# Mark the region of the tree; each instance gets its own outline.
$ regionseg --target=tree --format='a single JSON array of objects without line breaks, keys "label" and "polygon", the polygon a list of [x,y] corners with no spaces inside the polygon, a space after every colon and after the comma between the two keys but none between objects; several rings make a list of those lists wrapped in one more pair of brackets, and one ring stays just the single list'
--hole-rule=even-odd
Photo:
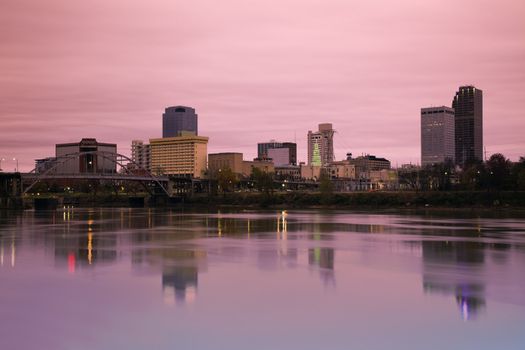
[{"label": "tree", "polygon": [[224,193],[227,192],[232,192],[234,189],[237,182],[237,178],[234,172],[228,167],[229,168],[219,169],[219,170],[216,175],[217,179],[218,189]]},{"label": "tree", "polygon": [[515,189],[520,190],[525,190],[525,157],[520,157],[520,160],[512,165],[511,172],[511,183],[516,186]]},{"label": "tree", "polygon": [[463,169],[460,175],[460,182],[462,187],[467,190],[479,190],[486,187],[487,179],[486,173],[487,173],[485,165],[481,162],[475,162],[468,165]]},{"label": "tree", "polygon": [[510,179],[510,174],[511,164],[509,160],[504,157],[501,153],[497,153],[492,155],[486,163],[487,167],[488,184],[490,188],[501,190],[505,188],[508,183]]},{"label": "tree", "polygon": [[274,178],[273,173],[264,172],[258,168],[254,167],[252,170],[251,178],[255,183],[258,190],[258,191],[267,193],[268,195],[271,191],[273,194],[274,184]]},{"label": "tree", "polygon": [[322,171],[320,175],[320,179],[319,188],[321,195],[321,203],[324,204],[329,204],[333,197],[333,194],[334,186],[331,180],[330,181],[330,176],[324,171]]}]

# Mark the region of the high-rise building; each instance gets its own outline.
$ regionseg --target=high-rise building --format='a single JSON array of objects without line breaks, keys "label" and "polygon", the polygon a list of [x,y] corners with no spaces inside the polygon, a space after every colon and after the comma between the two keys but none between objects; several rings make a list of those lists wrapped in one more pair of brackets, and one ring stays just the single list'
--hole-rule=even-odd
[{"label": "high-rise building", "polygon": [[186,135],[177,137],[150,139],[151,157],[151,171],[156,174],[176,175],[179,176],[199,178],[203,176],[206,170],[207,164],[207,149],[208,137]]},{"label": "high-rise building", "polygon": [[455,124],[454,109],[448,107],[443,106],[439,107],[421,108],[421,162],[422,166],[443,163],[448,159],[454,161],[455,156]]},{"label": "high-rise building", "polygon": [[[258,159],[265,160],[263,159],[272,158],[269,154],[271,149],[287,149],[288,153],[287,160],[281,159],[279,160],[285,165],[297,165],[297,144],[290,142],[279,142],[272,140],[264,143],[258,143]],[[281,155],[284,154],[282,151],[277,152]]]},{"label": "high-rise building", "polygon": [[174,106],[166,108],[163,117],[163,138],[183,136],[184,134],[189,135],[191,134],[198,135],[198,116],[195,112],[194,108],[183,106]]},{"label": "high-rise building", "polygon": [[452,103],[452,107],[455,111],[455,159],[456,163],[463,166],[468,162],[474,160],[483,160],[483,113],[482,90],[478,89],[473,86],[461,86],[455,96]]},{"label": "high-rise building", "polygon": [[151,158],[150,145],[145,143],[141,140],[132,140],[131,150],[132,160],[136,166],[140,169],[143,169],[149,171],[151,170]]},{"label": "high-rise building", "polygon": [[308,164],[316,166],[325,166],[334,161],[334,149],[333,138],[335,131],[332,127],[332,123],[319,124],[319,130],[316,132],[308,131],[307,141],[308,143]]}]

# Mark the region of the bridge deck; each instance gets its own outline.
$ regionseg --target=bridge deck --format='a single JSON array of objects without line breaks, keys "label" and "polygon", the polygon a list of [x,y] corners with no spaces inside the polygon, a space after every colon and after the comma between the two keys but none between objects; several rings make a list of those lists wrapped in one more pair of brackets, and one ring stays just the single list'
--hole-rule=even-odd
[{"label": "bridge deck", "polygon": [[45,174],[23,173],[21,175],[23,180],[35,180],[37,179],[42,180],[61,179],[98,180],[111,180],[134,181],[151,181],[168,182],[170,178],[166,177],[153,177],[136,175],[122,174],[102,174],[98,173],[92,174],[88,173],[78,174]]}]

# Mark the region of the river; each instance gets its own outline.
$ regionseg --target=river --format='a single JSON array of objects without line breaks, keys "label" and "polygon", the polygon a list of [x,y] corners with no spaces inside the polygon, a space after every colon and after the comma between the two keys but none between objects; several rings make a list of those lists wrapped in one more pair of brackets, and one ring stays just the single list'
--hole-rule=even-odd
[{"label": "river", "polygon": [[459,211],[415,213],[304,210],[264,211],[251,210],[202,212],[149,209],[90,209],[65,208],[55,211],[0,212],[0,349],[393,349],[525,349],[525,219],[518,214]]}]

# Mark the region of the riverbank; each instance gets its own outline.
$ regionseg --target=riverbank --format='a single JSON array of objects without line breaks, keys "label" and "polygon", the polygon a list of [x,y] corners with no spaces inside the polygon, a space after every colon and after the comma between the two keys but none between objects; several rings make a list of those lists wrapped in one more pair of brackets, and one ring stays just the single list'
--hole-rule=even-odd
[{"label": "riverbank", "polygon": [[256,207],[271,207],[275,206],[291,208],[322,207],[397,208],[426,208],[430,207],[445,208],[469,208],[473,207],[486,208],[504,208],[508,207],[525,208],[525,192],[479,192],[470,191],[466,192],[359,192],[326,194],[306,192],[292,192],[268,194],[262,193],[228,193],[224,195],[213,197],[201,197],[197,196],[184,200],[185,205],[224,205]]},{"label": "riverbank", "polygon": [[82,196],[78,194],[74,196],[62,195],[51,195],[28,199],[24,199],[24,208],[33,208],[48,209],[60,207],[194,207],[222,207],[226,206],[256,208],[271,208],[275,207],[292,209],[311,208],[361,208],[365,209],[434,208],[486,208],[490,209],[521,208],[525,209],[525,192],[510,191],[500,192],[479,192],[474,191],[454,192],[359,192],[326,194],[310,192],[285,192],[265,193],[250,192],[228,193],[212,196],[201,194],[192,196],[171,198],[163,197],[149,197],[103,194],[95,196],[88,194]]}]

